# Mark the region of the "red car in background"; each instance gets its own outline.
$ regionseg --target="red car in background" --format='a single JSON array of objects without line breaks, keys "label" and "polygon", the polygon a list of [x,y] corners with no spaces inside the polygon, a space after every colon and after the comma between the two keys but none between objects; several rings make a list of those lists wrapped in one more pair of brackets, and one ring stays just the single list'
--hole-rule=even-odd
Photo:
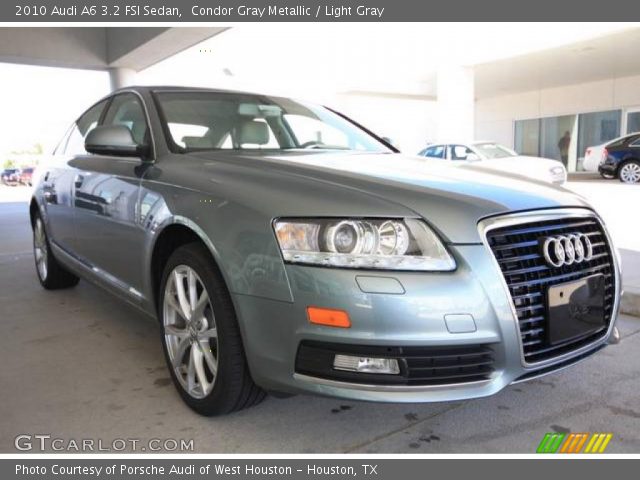
[{"label": "red car in background", "polygon": [[33,173],[35,169],[32,167],[22,168],[20,175],[19,180],[19,182],[24,185],[32,186],[32,181]]}]

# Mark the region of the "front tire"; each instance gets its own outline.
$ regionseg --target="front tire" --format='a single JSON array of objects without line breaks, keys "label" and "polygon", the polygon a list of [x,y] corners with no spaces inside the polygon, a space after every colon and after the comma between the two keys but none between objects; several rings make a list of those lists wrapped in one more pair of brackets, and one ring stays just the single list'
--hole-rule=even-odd
[{"label": "front tire", "polygon": [[621,182],[629,184],[640,183],[640,162],[633,160],[624,163],[620,168],[618,175]]},{"label": "front tire", "polygon": [[615,175],[602,172],[600,172],[600,176],[605,179],[609,180],[610,179],[614,179],[615,177]]},{"label": "front tire", "polygon": [[222,277],[204,246],[196,242],[179,247],[170,257],[165,267],[161,282],[158,309],[162,328],[161,335],[165,357],[172,379],[182,398],[189,407],[202,415],[209,416],[227,414],[256,404],[263,400],[266,394],[253,381],[250,375],[244,352],[241,336],[230,295]]},{"label": "front tire", "polygon": [[42,286],[46,289],[53,290],[74,287],[79,281],[79,277],[70,272],[59,263],[53,255],[43,222],[41,217],[38,213],[34,219],[33,228],[33,249],[37,275]]}]

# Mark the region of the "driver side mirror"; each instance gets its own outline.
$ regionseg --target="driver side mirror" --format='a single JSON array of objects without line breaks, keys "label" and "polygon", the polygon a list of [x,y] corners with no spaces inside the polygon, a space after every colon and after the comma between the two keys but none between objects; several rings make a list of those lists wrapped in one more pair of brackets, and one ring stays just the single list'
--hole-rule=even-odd
[{"label": "driver side mirror", "polygon": [[149,146],[137,144],[134,139],[131,130],[127,127],[123,125],[103,125],[96,127],[90,131],[85,140],[85,150],[90,153],[101,155],[132,157],[139,157],[143,158],[147,156],[149,152]]},{"label": "driver side mirror", "polygon": [[469,161],[480,161],[480,157],[476,154],[474,153],[470,153],[466,156],[466,160]]}]

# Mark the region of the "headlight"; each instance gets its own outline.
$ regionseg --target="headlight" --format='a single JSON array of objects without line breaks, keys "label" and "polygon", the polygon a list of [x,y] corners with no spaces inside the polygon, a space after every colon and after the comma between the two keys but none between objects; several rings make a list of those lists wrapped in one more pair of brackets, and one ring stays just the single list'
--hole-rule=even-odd
[{"label": "headlight", "polygon": [[422,221],[415,219],[278,219],[274,225],[276,236],[285,261],[291,263],[347,268],[375,269],[413,271],[450,271],[456,268],[455,262],[435,233]]}]

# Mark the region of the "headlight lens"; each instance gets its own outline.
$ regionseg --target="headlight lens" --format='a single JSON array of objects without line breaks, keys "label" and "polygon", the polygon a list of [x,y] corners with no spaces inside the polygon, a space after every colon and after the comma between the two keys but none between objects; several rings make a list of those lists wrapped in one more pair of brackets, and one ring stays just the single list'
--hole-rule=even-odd
[{"label": "headlight lens", "polygon": [[450,271],[456,269],[455,261],[435,234],[423,221],[415,219],[278,219],[275,223],[275,232],[285,261],[289,263],[320,265],[331,267],[394,270],[415,271]]}]

